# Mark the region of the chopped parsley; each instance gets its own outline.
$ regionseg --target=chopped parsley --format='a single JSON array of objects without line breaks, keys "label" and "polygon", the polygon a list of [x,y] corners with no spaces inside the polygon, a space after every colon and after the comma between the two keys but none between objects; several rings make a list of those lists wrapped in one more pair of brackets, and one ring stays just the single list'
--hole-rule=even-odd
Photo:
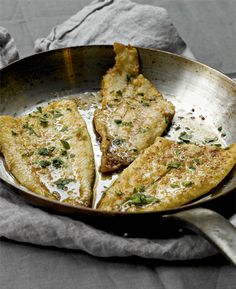
[{"label": "chopped parsley", "polygon": [[169,163],[167,167],[170,169],[172,168],[177,169],[181,166],[181,163],[179,162],[172,162],[170,163]]},{"label": "chopped parsley", "polygon": [[113,140],[113,144],[118,146],[125,142],[125,140],[123,139],[117,139],[119,138]]},{"label": "chopped parsley", "polygon": [[65,140],[61,139],[60,141],[62,144],[65,150],[69,150],[70,148],[70,147],[69,143]]},{"label": "chopped parsley", "polygon": [[143,100],[142,98],[141,103],[144,107],[149,107],[151,105],[144,99]]},{"label": "chopped parsley", "polygon": [[55,182],[54,183],[57,187],[57,188],[62,190],[66,190],[68,189],[67,185],[72,182],[75,182],[75,179],[69,178],[67,178],[63,179],[61,178],[59,179]]},{"label": "chopped parsley", "polygon": [[41,113],[42,113],[42,107],[38,106],[40,107],[36,107],[37,111]]},{"label": "chopped parsley", "polygon": [[177,130],[181,129],[181,127],[182,126],[178,125],[174,128],[177,132]]},{"label": "chopped parsley", "polygon": [[56,111],[52,111],[53,115],[54,118],[58,118],[64,115],[63,114],[61,111],[57,110]]},{"label": "chopped parsley", "polygon": [[219,128],[218,126],[218,131],[221,132],[223,128],[222,127],[221,125]]},{"label": "chopped parsley", "polygon": [[145,191],[145,187],[144,186],[140,186],[139,189],[140,194],[141,193]]},{"label": "chopped parsley", "polygon": [[180,187],[179,183],[175,182],[176,183],[171,183],[170,186],[172,188],[179,188]]},{"label": "chopped parsley", "polygon": [[117,90],[119,91],[116,91],[116,95],[118,96],[122,96],[123,95],[121,90]]},{"label": "chopped parsley", "polygon": [[68,131],[68,127],[66,126],[65,126],[59,131],[62,132]]},{"label": "chopped parsley", "polygon": [[216,137],[205,138],[204,141],[204,143],[212,143],[218,140],[218,137],[214,136]]},{"label": "chopped parsley", "polygon": [[200,165],[201,163],[199,159],[195,158],[194,161],[197,165]]},{"label": "chopped parsley", "polygon": [[185,187],[190,187],[195,183],[191,181],[186,181],[181,184]]},{"label": "chopped parsley", "polygon": [[40,125],[43,127],[47,127],[49,122],[48,119],[48,115],[46,114],[42,114],[44,115],[40,117]]},{"label": "chopped parsley", "polygon": [[51,166],[51,162],[46,160],[41,160],[40,162],[39,160],[39,165],[43,168],[45,168],[49,166],[50,164]]},{"label": "chopped parsley", "polygon": [[183,131],[185,132],[181,132],[178,138],[183,142],[186,143],[190,143],[190,139],[192,138],[192,135],[187,133],[188,132]]},{"label": "chopped parsley", "polygon": [[143,92],[139,92],[138,94],[137,92],[137,95],[142,96],[144,96],[144,93]]},{"label": "chopped parsley", "polygon": [[121,124],[122,122],[123,121],[119,119],[115,119],[114,122],[117,124]]},{"label": "chopped parsley", "polygon": [[118,191],[117,190],[116,195],[120,196],[124,194],[122,191]]},{"label": "chopped parsley", "polygon": [[61,168],[63,166],[64,162],[65,161],[63,161],[59,158],[54,158],[52,161],[52,165],[56,168]]},{"label": "chopped parsley", "polygon": [[17,136],[18,134],[14,131],[12,130],[11,132],[12,136]]},{"label": "chopped parsley", "polygon": [[34,135],[38,136],[34,129],[33,130],[33,125],[29,125],[29,124],[27,121],[23,126],[23,128],[28,130],[29,134],[30,135],[34,134]]},{"label": "chopped parsley", "polygon": [[122,124],[122,126],[132,126],[133,125],[132,121],[127,121],[129,122],[123,121]]},{"label": "chopped parsley", "polygon": [[125,200],[129,202],[128,203],[135,205],[139,205],[140,206],[144,205],[151,204],[159,202],[159,200],[155,197],[148,195],[146,195],[142,193],[136,193],[134,194]]},{"label": "chopped parsley", "polygon": [[139,128],[138,131],[138,133],[145,133],[150,129],[148,128]]},{"label": "chopped parsley", "polygon": [[188,167],[190,170],[194,170],[195,172],[196,168],[196,167],[192,165],[188,165],[190,166]]},{"label": "chopped parsley", "polygon": [[67,150],[62,149],[61,151],[61,155],[64,156],[68,155],[67,154]]},{"label": "chopped parsley", "polygon": [[39,148],[38,150],[38,154],[44,156],[48,156],[52,155],[52,153],[55,149],[56,147],[54,146],[52,146],[48,148]]}]

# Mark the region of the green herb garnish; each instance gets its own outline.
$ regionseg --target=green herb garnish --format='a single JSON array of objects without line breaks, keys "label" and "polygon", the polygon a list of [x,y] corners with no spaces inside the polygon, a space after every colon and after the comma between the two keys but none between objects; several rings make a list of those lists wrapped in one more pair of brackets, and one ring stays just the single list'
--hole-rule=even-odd
[{"label": "green herb garnish", "polygon": [[114,122],[117,124],[121,124],[122,122],[123,121],[119,119],[115,119]]},{"label": "green herb garnish", "polygon": [[36,107],[37,111],[41,113],[42,113],[42,107],[38,106],[40,107]]},{"label": "green herb garnish", "polygon": [[171,168],[178,169],[181,165],[181,163],[179,162],[172,162],[170,163],[169,163],[167,167],[170,169]]},{"label": "green herb garnish", "polygon": [[218,131],[221,132],[222,130],[222,126],[220,126],[219,128],[218,126]]},{"label": "green herb garnish", "polygon": [[122,124],[122,126],[132,126],[133,125],[132,121],[126,122],[127,121],[123,121]]},{"label": "green herb garnish", "polygon": [[181,127],[182,126],[178,125],[174,128],[177,132],[177,130],[181,129]]},{"label": "green herb garnish", "polygon": [[69,143],[65,140],[61,139],[60,141],[62,144],[65,150],[69,150],[70,148],[70,147]]},{"label": "green herb garnish", "polygon": [[200,165],[201,163],[199,159],[195,158],[194,161],[197,165]]},{"label": "green herb garnish", "polygon": [[40,125],[43,127],[47,127],[48,125],[48,121],[49,123],[48,119],[48,115],[47,114],[43,114],[45,115],[41,116],[39,120],[40,120]]},{"label": "green herb garnish", "polygon": [[54,146],[52,146],[48,148],[39,148],[38,150],[38,154],[44,156],[50,156],[55,149],[57,147]]},{"label": "green herb garnish", "polygon": [[59,158],[54,158],[52,161],[52,165],[56,168],[61,168],[63,166],[64,162],[65,161],[63,161]]},{"label": "green herb garnish", "polygon": [[196,170],[196,167],[192,165],[191,164],[188,168],[191,170]]},{"label": "green herb garnish", "polygon": [[138,133],[146,133],[147,132],[149,128],[139,128],[138,131]]},{"label": "green herb garnish", "polygon": [[113,144],[118,146],[125,142],[125,140],[123,139],[114,139],[113,142]]},{"label": "green herb garnish", "polygon": [[18,134],[14,131],[12,129],[11,134],[12,132],[12,136],[17,136]]},{"label": "green herb garnish", "polygon": [[149,204],[159,202],[159,200],[155,197],[148,195],[146,195],[141,193],[138,193],[134,194],[125,200],[127,201],[131,204],[138,205],[140,206]]},{"label": "green herb garnish", "polygon": [[192,138],[192,135],[187,133],[188,132],[183,131],[185,132],[181,132],[178,138],[183,142],[186,143],[190,143],[190,139]]},{"label": "green herb garnish", "polygon": [[43,168],[45,168],[49,166],[50,164],[51,166],[51,162],[46,160],[43,160],[39,161],[40,166]]},{"label": "green herb garnish", "polygon": [[53,117],[55,118],[59,118],[59,117],[63,116],[63,112],[62,114],[61,111],[57,110],[55,111],[53,111]]},{"label": "green herb garnish", "polygon": [[116,91],[116,95],[118,96],[122,96],[123,95],[121,90],[117,90],[119,91]]},{"label": "green herb garnish", "polygon": [[55,182],[54,183],[57,187],[57,188],[62,190],[66,190],[68,189],[67,185],[72,182],[75,182],[75,179],[69,178],[67,178],[63,179],[61,178],[59,179]]},{"label": "green herb garnish", "polygon": [[124,194],[122,191],[118,191],[117,190],[116,195],[120,196]]},{"label": "green herb garnish", "polygon": [[214,136],[216,137],[206,138],[204,139],[204,143],[212,143],[218,140],[218,137]]},{"label": "green herb garnish", "polygon": [[59,131],[62,132],[68,131],[68,127],[66,126],[65,126]]},{"label": "green herb garnish", "polygon": [[61,151],[61,155],[64,156],[68,155],[67,154],[67,150],[62,149]]},{"label": "green herb garnish", "polygon": [[190,187],[195,183],[191,181],[186,181],[181,184],[185,187]]},{"label": "green herb garnish", "polygon": [[33,130],[33,125],[29,125],[28,121],[27,124],[26,122],[23,126],[24,129],[27,129],[30,135],[34,134],[34,135],[38,136],[34,129]]},{"label": "green herb garnish", "polygon": [[145,107],[149,107],[150,105],[147,101],[143,100],[141,100],[141,104]]},{"label": "green herb garnish", "polygon": [[140,194],[141,193],[145,191],[145,187],[144,186],[140,186],[139,189]]},{"label": "green herb garnish", "polygon": [[180,187],[179,183],[175,182],[176,183],[171,183],[170,186],[172,188],[179,188]]}]

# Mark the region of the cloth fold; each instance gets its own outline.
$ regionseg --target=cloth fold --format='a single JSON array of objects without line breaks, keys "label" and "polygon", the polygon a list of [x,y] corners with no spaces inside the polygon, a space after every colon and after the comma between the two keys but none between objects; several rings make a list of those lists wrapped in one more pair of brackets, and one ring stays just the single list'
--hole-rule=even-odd
[{"label": "cloth fold", "polygon": [[[4,237],[18,241],[55,247],[82,250],[96,256],[106,257],[113,256],[121,257],[134,255],[146,258],[155,258],[167,260],[183,260],[198,259],[216,254],[216,250],[202,237],[194,235],[187,235],[174,239],[153,239],[120,237],[113,234],[96,229],[82,222],[58,215],[51,214],[27,204],[22,198],[15,193],[11,187],[0,181],[0,237]],[[105,0],[93,2],[63,23],[53,28],[48,37],[36,40],[35,45],[35,51],[39,52],[62,47],[92,44],[111,44],[116,41],[137,46],[162,49],[181,54],[186,52],[186,44],[179,35],[165,9],[158,7],[136,4],[128,0]],[[11,39],[6,30],[0,29],[1,64],[5,65],[19,57]],[[188,56],[192,56],[191,51]]]},{"label": "cloth fold", "polygon": [[128,0],[105,0],[101,1],[94,1],[76,14],[63,23],[53,28],[48,37],[36,40],[35,45],[35,51],[38,52],[69,46],[99,44],[112,44],[115,42],[121,42],[124,44],[130,44],[137,46],[162,49],[180,54],[186,49],[186,44],[180,36],[164,8],[147,5],[142,5],[134,3]]},{"label": "cloth fold", "polygon": [[216,254],[216,251],[206,240],[199,236],[193,235],[188,235],[175,239],[156,239],[152,240],[144,238],[135,238],[121,237],[95,228],[82,222],[62,216],[47,213],[24,202],[22,198],[12,191],[10,187],[1,182],[0,191],[0,237],[8,238],[17,241],[24,242],[46,246],[51,246],[70,249],[82,250],[95,256],[104,257],[110,257],[114,256],[123,257],[136,255],[137,256],[147,258],[154,258],[166,260],[185,260],[198,259]]},{"label": "cloth fold", "polygon": [[0,27],[0,68],[1,68],[10,63],[20,58],[16,47],[14,43],[14,40],[6,29],[2,27]]}]

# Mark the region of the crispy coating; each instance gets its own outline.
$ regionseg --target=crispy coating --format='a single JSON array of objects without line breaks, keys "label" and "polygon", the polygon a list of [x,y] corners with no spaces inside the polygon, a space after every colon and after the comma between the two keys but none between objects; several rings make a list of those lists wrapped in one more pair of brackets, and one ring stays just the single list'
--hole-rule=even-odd
[{"label": "crispy coating", "polygon": [[24,186],[33,192],[47,197],[76,205],[90,206],[92,201],[92,190],[95,172],[93,150],[90,138],[84,121],[78,112],[77,105],[75,100],[62,100],[50,103],[47,107],[43,108],[39,107],[37,111],[25,116],[15,118],[11,116],[0,116],[0,149],[5,158],[8,169],[20,184]]},{"label": "crispy coating", "polygon": [[94,122],[96,130],[101,137],[101,145],[102,157],[100,170],[103,172],[111,172],[128,165],[146,148],[154,143],[156,137],[162,135],[173,118],[174,112],[174,108],[173,104],[165,100],[159,91],[141,74],[139,74],[139,66],[137,50],[133,47],[115,43],[114,48],[116,55],[116,62],[114,67],[108,70],[107,74],[103,77],[101,90],[102,100],[102,108],[95,111],[94,118]]},{"label": "crispy coating", "polygon": [[236,144],[231,145],[229,148],[225,149],[212,146],[200,146],[193,144],[178,144],[164,138],[158,137],[154,144],[145,150],[145,152],[136,159],[129,167],[124,170],[110,188],[106,191],[104,196],[99,205],[99,209],[110,211],[126,211],[130,212],[149,211],[158,211],[175,208],[187,203],[207,193],[221,182],[231,170],[236,162]]}]

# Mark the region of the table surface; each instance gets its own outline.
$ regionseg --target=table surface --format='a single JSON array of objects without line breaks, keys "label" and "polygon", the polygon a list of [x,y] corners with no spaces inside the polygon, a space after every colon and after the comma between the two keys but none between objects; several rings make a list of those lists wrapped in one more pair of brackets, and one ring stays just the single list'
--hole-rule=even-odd
[{"label": "table surface", "polygon": [[[97,258],[80,251],[73,251],[23,244],[1,239],[0,244],[0,289],[14,289],[89,288],[131,288],[192,289],[197,288],[206,289],[234,289],[236,282],[236,270],[223,258],[219,256],[194,262],[166,262],[155,260],[146,260],[139,258]],[[184,40],[188,43],[196,58],[209,65],[224,72],[236,71],[236,0],[230,0],[149,0],[137,0],[136,2],[163,6],[167,8],[170,15]],[[0,0],[0,25],[6,27],[13,36],[22,57],[32,54],[34,40],[39,37],[46,37],[53,26],[62,22],[91,1],[79,0]]]}]

